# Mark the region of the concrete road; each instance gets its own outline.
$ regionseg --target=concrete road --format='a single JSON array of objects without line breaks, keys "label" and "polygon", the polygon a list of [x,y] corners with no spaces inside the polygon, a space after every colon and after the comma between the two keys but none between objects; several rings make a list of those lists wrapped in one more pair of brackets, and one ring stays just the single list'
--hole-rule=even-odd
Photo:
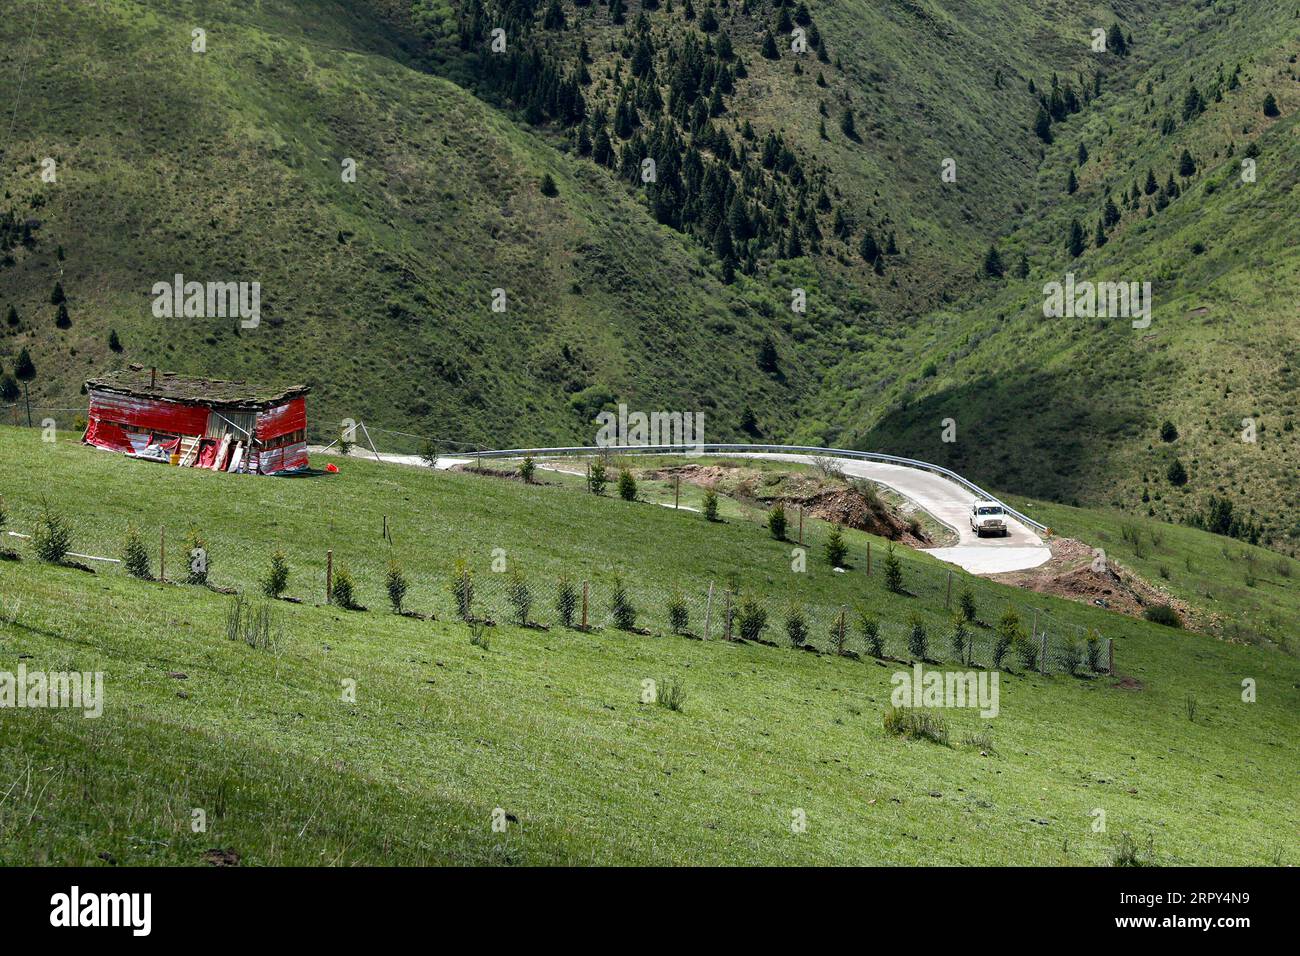
[{"label": "concrete road", "polygon": [[[1007,515],[1009,534],[1005,537],[979,537],[970,529],[968,517],[975,495],[946,477],[924,470],[888,463],[836,458],[845,475],[866,478],[886,486],[902,495],[952,529],[958,536],[958,545],[924,550],[939,559],[955,564],[972,573],[989,574],[1037,567],[1051,558],[1051,551],[1035,531]],[[798,454],[766,453],[741,454],[729,453],[725,457],[755,457],[811,463],[814,456]]]},{"label": "concrete road", "polygon": [[[1009,535],[998,538],[980,538],[970,529],[968,515],[975,496],[959,484],[935,473],[901,465],[844,458],[835,458],[846,476],[866,478],[891,488],[952,529],[958,535],[958,545],[922,550],[942,560],[955,564],[972,573],[991,574],[1037,567],[1051,558],[1051,551],[1034,531],[1008,515]],[[763,452],[727,452],[726,458],[748,457],[811,463],[815,457],[807,454]],[[380,453],[384,462],[428,467],[419,456]],[[471,463],[473,459],[445,457],[437,460],[434,468],[443,469]],[[356,448],[353,457],[373,457],[373,453]],[[317,447],[311,447],[309,454],[337,453]]]}]

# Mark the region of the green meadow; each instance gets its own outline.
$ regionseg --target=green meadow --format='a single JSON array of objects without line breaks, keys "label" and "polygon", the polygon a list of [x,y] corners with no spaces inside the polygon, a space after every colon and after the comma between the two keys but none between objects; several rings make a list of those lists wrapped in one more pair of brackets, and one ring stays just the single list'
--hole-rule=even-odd
[{"label": "green meadow", "polygon": [[[1116,642],[1117,677],[1001,672],[999,716],[947,710],[948,743],[904,739],[884,731],[893,674],[909,662],[859,660],[756,643],[599,629],[468,627],[451,614],[450,577],[458,559],[485,582],[496,547],[535,583],[565,574],[594,581],[699,583],[731,576],[772,605],[795,592],[810,601],[867,604],[882,621],[905,621],[915,611],[937,632],[944,618],[938,562],[902,548],[899,553],[912,595],[889,594],[862,566],[867,537],[850,534],[850,572],[834,574],[812,550],[806,574],[791,573],[788,548],[739,511],[714,524],[691,512],[491,477],[340,460],[340,475],[276,479],[172,470],[14,428],[0,428],[0,485],[11,531],[30,533],[44,504],[69,519],[74,552],[118,557],[129,524],[151,543],[167,527],[169,584],[130,577],[119,566],[93,561],[95,572],[41,563],[23,538],[4,539],[21,559],[0,561],[0,671],[103,671],[104,716],[91,720],[72,710],[0,709],[0,863],[201,865],[211,849],[236,853],[241,864],[961,864],[1110,865],[1131,840],[1141,861],[1163,864],[1294,865],[1300,661],[1276,649],[1217,639],[1033,595],[1057,621],[1101,631]],[[192,525],[207,538],[212,582],[272,608],[274,640],[259,648],[227,637],[225,618],[235,596],[174,582],[184,568],[180,542]],[[364,612],[322,604],[325,550],[351,571]],[[964,576],[987,623],[1026,593]],[[275,549],[288,556],[290,602],[261,599],[256,588]],[[411,581],[406,606],[435,620],[395,615],[386,605],[383,573],[395,559]],[[684,691],[679,710],[641,701],[646,679]],[[1254,681],[1258,699],[1243,701],[1242,681]]]}]

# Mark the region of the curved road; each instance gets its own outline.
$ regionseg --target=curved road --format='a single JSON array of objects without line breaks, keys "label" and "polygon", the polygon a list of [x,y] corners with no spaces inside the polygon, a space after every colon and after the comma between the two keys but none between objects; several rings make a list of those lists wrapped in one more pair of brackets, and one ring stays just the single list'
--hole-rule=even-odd
[{"label": "curved road", "polygon": [[[887,486],[910,500],[956,532],[959,544],[948,547],[922,550],[940,559],[956,564],[972,573],[988,574],[1027,569],[1039,566],[1051,558],[1051,551],[1037,533],[1011,516],[1007,516],[1009,534],[1005,537],[979,537],[970,529],[968,517],[975,495],[954,481],[929,471],[888,463],[845,458],[835,458],[846,475],[865,478]],[[798,454],[754,453],[741,455],[729,454],[725,457],[759,457],[810,463],[814,456]]]},{"label": "curved road", "polygon": [[[834,456],[816,456],[806,453],[748,452],[729,450],[709,457],[749,457],[812,463],[815,457],[830,457],[840,465],[845,475],[869,479],[891,488],[952,529],[959,538],[955,546],[922,550],[940,559],[955,564],[972,573],[993,574],[1037,567],[1051,558],[1051,551],[1035,531],[1010,515],[1006,518],[1010,534],[1005,537],[980,538],[970,528],[968,518],[970,508],[976,497],[974,493],[955,481],[931,471],[906,465]],[[473,457],[440,457],[434,466],[440,470],[474,463]],[[423,466],[424,462],[416,455],[380,455],[382,461]],[[484,457],[506,457],[500,452],[483,452]],[[545,450],[537,449],[538,460],[546,457]],[[311,452],[320,452],[326,449],[312,448]],[[653,452],[657,454],[674,454],[670,452]]]}]

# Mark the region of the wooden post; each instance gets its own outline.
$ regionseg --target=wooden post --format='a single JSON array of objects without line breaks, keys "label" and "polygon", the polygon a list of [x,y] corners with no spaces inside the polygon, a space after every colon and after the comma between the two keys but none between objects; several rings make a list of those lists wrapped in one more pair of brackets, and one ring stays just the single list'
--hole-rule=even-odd
[{"label": "wooden post", "polygon": [[706,606],[703,639],[707,641],[710,639],[711,608],[714,590],[714,584],[711,580],[706,601]]},{"label": "wooden post", "polygon": [[159,577],[160,581],[165,583],[166,579],[165,572],[165,527],[160,527],[160,573]]},{"label": "wooden post", "polygon": [[945,610],[951,610],[952,571],[950,569],[947,573],[947,588],[945,602]]},{"label": "wooden post", "polygon": [[584,580],[582,588],[582,614],[581,629],[585,632],[588,628],[589,586],[588,581]]},{"label": "wooden post", "polygon": [[800,546],[802,547],[804,543],[803,530],[803,524],[804,510],[802,505],[798,505],[798,541]]},{"label": "wooden post", "polygon": [[866,565],[866,572],[867,576],[870,576],[872,572],[871,567],[871,542],[867,540]]},{"label": "wooden post", "polygon": [[725,598],[724,603],[724,639],[728,641],[732,640],[731,592],[728,588],[724,593]]},{"label": "wooden post", "polygon": [[327,551],[326,588],[326,603],[330,604],[332,600],[332,577],[333,555],[332,549]]},{"label": "wooden post", "polygon": [[674,508],[676,511],[679,507],[680,475],[676,475],[675,478],[674,504]]},{"label": "wooden post", "polygon": [[837,655],[843,655],[844,649],[847,643],[846,606],[841,605],[836,639],[837,649],[836,648]]},{"label": "wooden post", "polygon": [[1047,664],[1048,635],[1046,629],[1042,634],[1041,638],[1040,653],[1040,673],[1044,675],[1048,674]]},{"label": "wooden post", "polygon": [[1113,639],[1107,639],[1108,670],[1109,676],[1115,676],[1114,652],[1113,643]]}]

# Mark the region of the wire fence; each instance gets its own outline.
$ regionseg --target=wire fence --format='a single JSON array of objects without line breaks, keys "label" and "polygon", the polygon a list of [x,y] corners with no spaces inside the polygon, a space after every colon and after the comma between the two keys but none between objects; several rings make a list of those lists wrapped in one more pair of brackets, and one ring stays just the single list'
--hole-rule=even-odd
[{"label": "wire fence", "polygon": [[1114,672],[1112,643],[1098,633],[1057,619],[1039,609],[991,624],[955,613],[939,626],[918,617],[903,622],[882,616],[860,605],[832,605],[756,595],[713,584],[706,589],[662,587],[644,583],[566,579],[541,581],[507,573],[480,575],[464,573],[450,577],[443,613],[465,620],[545,628],[568,627],[580,630],[614,629],[637,634],[672,634],[703,640],[747,641],[848,657],[949,662],[975,667],[1075,674]]},{"label": "wire fence", "polygon": [[[874,613],[884,576],[882,555],[867,543],[865,553],[851,556],[856,565],[829,596],[825,587],[802,590],[798,582],[765,590],[737,580],[650,581],[637,574],[616,585],[607,570],[572,568],[564,580],[555,570],[530,570],[527,577],[472,568],[473,599],[470,617],[506,623],[523,621],[519,607],[527,606],[527,623],[547,627],[581,626],[685,635],[705,640],[747,640],[861,657],[947,661],[982,667],[1013,667],[1049,673],[1113,672],[1113,644],[1095,630],[1062,620],[1032,600],[1013,597],[977,577],[936,565],[907,562],[901,592],[912,601],[899,620],[898,604]],[[346,569],[363,601],[379,612],[386,608],[385,587],[390,558],[401,560],[413,609],[446,619],[461,617],[456,597],[455,548],[442,553],[391,547],[393,540],[385,518],[382,547],[351,554],[287,551],[292,571],[287,593],[309,602],[324,602],[332,571]],[[203,529],[216,558],[209,578],[216,585],[256,593],[273,550],[269,545],[254,554],[236,528]],[[67,516],[74,560],[119,564],[127,526],[95,516]],[[168,579],[183,580],[190,556],[184,523],[162,535],[156,525],[139,529],[154,557],[153,572],[160,572],[164,549]],[[984,620],[976,613],[959,628],[963,591],[973,590],[981,607],[997,606],[1013,612],[1016,621]],[[34,500],[10,516],[9,531],[32,531],[38,510]],[[561,606],[572,599],[575,618],[566,620]],[[444,455],[468,445],[449,441],[442,445]],[[16,545],[13,535],[0,535],[0,549]],[[691,511],[682,511],[683,520],[704,520]]]}]

